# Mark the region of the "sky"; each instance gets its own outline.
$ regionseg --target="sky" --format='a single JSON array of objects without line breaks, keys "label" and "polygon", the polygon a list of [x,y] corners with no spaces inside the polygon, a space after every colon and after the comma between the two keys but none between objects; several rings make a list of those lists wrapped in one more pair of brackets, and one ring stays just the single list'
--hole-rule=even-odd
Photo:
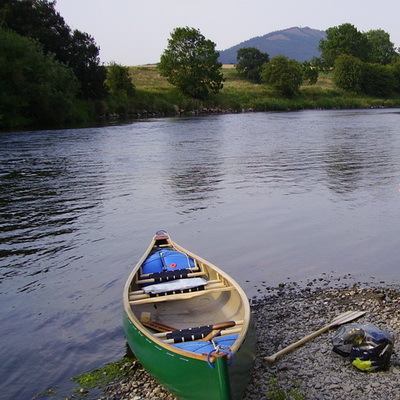
[{"label": "sky", "polygon": [[100,62],[107,64],[111,62],[126,66],[133,66],[157,63],[166,47],[172,31],[177,27],[187,27],[199,29],[204,36],[216,44],[216,50],[225,50],[246,40],[272,32],[297,26],[323,30],[346,23],[352,23],[359,31],[366,32],[373,29],[382,29],[390,34],[390,38],[396,47],[400,47],[400,0],[337,0],[333,1],[315,0],[277,0],[273,1],[261,0],[57,0],[56,9],[72,29],[77,29],[92,36],[100,50]]}]

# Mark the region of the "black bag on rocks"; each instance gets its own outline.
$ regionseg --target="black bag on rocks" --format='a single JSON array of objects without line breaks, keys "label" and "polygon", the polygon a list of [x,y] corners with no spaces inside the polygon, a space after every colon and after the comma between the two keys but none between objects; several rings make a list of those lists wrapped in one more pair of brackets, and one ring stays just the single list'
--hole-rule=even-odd
[{"label": "black bag on rocks", "polygon": [[388,368],[393,349],[394,342],[394,338],[392,334],[379,328],[373,324],[368,323],[366,324],[353,324],[341,327],[332,339],[333,347],[333,351],[345,357],[349,356],[350,362],[358,369],[366,372],[383,370]]}]

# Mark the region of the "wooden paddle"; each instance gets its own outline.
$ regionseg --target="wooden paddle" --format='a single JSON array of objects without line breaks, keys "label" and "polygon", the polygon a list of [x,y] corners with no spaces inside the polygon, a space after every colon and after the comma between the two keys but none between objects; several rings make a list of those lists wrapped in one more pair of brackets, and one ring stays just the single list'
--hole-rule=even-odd
[{"label": "wooden paddle", "polygon": [[268,362],[275,362],[276,358],[294,349],[325,332],[334,327],[336,327],[346,323],[354,320],[360,317],[366,313],[366,311],[348,311],[336,317],[331,323],[316,331],[304,337],[298,341],[292,344],[272,355],[268,357],[264,357],[264,360]]}]

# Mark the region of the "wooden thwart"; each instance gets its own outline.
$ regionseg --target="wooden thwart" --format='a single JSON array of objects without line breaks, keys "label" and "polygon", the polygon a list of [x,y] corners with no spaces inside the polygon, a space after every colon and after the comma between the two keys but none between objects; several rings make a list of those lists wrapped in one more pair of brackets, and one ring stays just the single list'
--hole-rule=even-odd
[{"label": "wooden thwart", "polygon": [[129,304],[133,305],[134,304],[152,303],[188,299],[199,296],[212,293],[222,292],[235,290],[235,288],[231,286],[224,287],[209,289],[201,290],[196,292],[184,293],[169,295],[162,296],[158,297],[146,297],[138,299],[130,300]]},{"label": "wooden thwart", "polygon": [[139,304],[151,302],[162,302],[166,301],[188,299],[206,294],[218,292],[231,291],[236,289],[232,286],[227,285],[219,280],[214,281],[210,281],[205,285],[203,290],[196,291],[184,293],[171,294],[161,295],[163,296],[152,297],[148,294],[144,293],[143,290],[136,291],[129,293],[129,304]]}]

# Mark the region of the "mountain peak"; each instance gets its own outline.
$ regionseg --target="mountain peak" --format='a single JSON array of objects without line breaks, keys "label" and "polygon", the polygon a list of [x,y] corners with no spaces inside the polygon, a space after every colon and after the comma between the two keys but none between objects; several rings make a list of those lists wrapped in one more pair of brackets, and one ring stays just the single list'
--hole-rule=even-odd
[{"label": "mountain peak", "polygon": [[301,62],[320,56],[318,48],[320,40],[325,39],[326,35],[325,31],[318,30],[307,27],[292,27],[287,29],[273,32],[247,40],[228,49],[220,51],[219,61],[225,64],[234,64],[238,61],[236,57],[238,49],[245,47],[254,47],[258,49],[262,52],[268,54],[271,58],[277,55],[283,55]]}]

